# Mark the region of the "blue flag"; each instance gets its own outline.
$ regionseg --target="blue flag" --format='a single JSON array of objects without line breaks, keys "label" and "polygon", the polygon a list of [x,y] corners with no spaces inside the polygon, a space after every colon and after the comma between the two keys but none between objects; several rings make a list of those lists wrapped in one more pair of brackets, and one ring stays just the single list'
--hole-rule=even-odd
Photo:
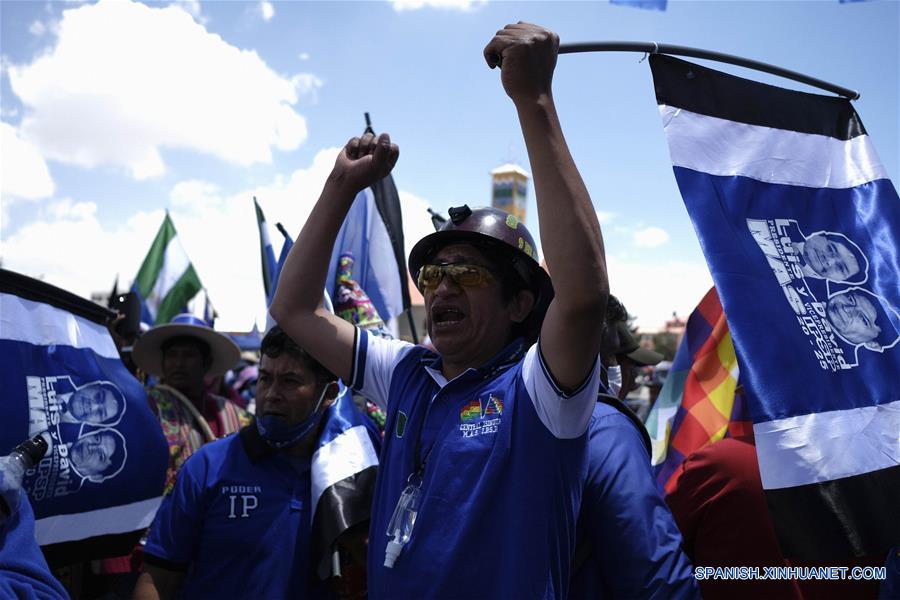
[{"label": "blue flag", "polygon": [[610,4],[627,6],[644,9],[665,11],[667,6],[667,0],[610,0]]},{"label": "blue flag", "polygon": [[104,324],[109,312],[95,304],[47,284],[0,269],[0,387],[3,391],[0,434],[0,454],[6,454],[21,441],[46,431],[52,443],[46,455],[36,467],[26,473],[24,484],[34,510],[36,536],[50,562],[61,564],[105,556],[120,555],[130,551],[138,536],[151,522],[161,499],[168,457],[167,445],[155,416],[151,413],[142,386],[126,369]]},{"label": "blue flag", "polygon": [[263,212],[255,197],[253,197],[260,242],[260,247],[262,274],[265,295],[266,295],[267,306],[270,305],[275,292],[276,266],[273,247],[271,242],[265,217]]},{"label": "blue flag", "polygon": [[791,91],[738,78],[666,56],[650,57],[656,92],[679,188],[702,245],[731,330],[754,430],[761,478],[784,555],[815,560],[885,552],[900,539],[900,413],[900,201],[850,100]]},{"label": "blue flag", "polygon": [[277,263],[274,270],[274,275],[272,281],[272,291],[269,300],[269,304],[271,304],[271,300],[277,287],[281,272],[288,255],[293,245],[293,241],[290,235],[281,223],[276,223],[276,226],[282,234],[284,239]]},{"label": "blue flag", "polygon": [[337,313],[345,312],[339,307],[355,304],[352,300],[342,296],[345,289],[361,290],[368,297],[357,306],[368,306],[369,299],[375,313],[363,317],[358,323],[379,318],[385,322],[403,312],[410,304],[407,282],[407,271],[404,255],[402,221],[398,194],[392,179],[389,175],[371,188],[367,188],[358,194],[347,215],[337,237],[333,250],[325,286],[331,297]]}]

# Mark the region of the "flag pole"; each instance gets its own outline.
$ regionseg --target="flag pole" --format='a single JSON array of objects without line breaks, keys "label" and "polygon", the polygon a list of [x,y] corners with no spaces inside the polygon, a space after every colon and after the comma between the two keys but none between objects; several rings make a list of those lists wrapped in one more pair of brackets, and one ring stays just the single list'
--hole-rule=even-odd
[{"label": "flag pole", "polygon": [[[412,313],[412,307],[411,305],[403,311],[407,314],[412,339],[414,344],[418,344],[419,340],[415,325],[414,319]],[[368,112],[364,112],[364,117],[366,125],[365,133],[374,134],[374,130],[372,126],[370,115]],[[407,281],[401,281],[401,285],[405,286],[408,285]]]},{"label": "flag pole", "polygon": [[708,50],[684,46],[651,42],[606,41],[602,42],[569,43],[560,45],[559,54],[591,52],[607,52],[612,51],[641,52],[649,54],[664,54],[686,56],[731,64],[767,73],[796,81],[834,93],[852,100],[860,99],[860,95],[857,91],[846,88],[800,73],[769,64],[741,57]]}]

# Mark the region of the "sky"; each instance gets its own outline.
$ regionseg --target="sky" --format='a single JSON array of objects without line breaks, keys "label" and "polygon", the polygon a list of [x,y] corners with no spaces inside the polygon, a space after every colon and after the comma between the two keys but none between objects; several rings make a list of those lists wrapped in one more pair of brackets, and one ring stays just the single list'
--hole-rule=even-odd
[{"label": "sky", "polygon": [[[389,132],[402,151],[393,175],[400,191],[407,250],[432,228],[426,208],[490,204],[490,170],[511,160],[530,170],[514,107],[480,53],[497,29],[518,20],[542,24],[558,33],[562,43],[611,40],[652,41],[704,48],[771,63],[860,91],[855,105],[893,182],[900,174],[900,1],[670,1],[664,12],[596,2],[482,2],[475,0],[405,0],[361,2],[188,1],[141,3],[119,0],[50,2],[2,0],[0,7],[0,255],[3,267],[48,281],[82,296],[130,286],[168,209],[182,243],[220,316],[216,328],[241,332],[266,322],[253,196],[266,213],[277,255],[282,237],[273,226],[278,221],[297,236],[342,145],[365,128],[363,113],[370,112],[376,132]],[[686,317],[711,285],[711,279],[674,179],[647,63],[637,52],[560,55],[554,78],[554,96],[568,143],[588,188],[603,230],[612,288],[644,331],[658,330],[673,313]],[[789,88],[817,92],[805,85],[727,65],[697,61],[724,71]],[[533,187],[529,187],[527,226],[537,236],[538,221]]]}]

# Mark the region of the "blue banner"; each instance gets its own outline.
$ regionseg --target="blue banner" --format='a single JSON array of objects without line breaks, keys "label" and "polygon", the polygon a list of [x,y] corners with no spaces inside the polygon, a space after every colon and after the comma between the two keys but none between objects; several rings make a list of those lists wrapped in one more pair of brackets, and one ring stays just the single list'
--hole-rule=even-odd
[{"label": "blue banner", "polygon": [[815,559],[844,557],[881,552],[900,541],[900,525],[895,508],[900,500],[900,200],[850,100],[791,91],[753,82],[665,56],[651,56],[656,93],[679,188],[699,238],[731,331],[753,427],[761,478],[785,556]]},{"label": "blue banner", "polygon": [[36,516],[36,537],[42,546],[75,542],[138,531],[149,525],[159,504],[168,457],[167,446],[160,427],[148,405],[142,385],[127,371],[105,326],[77,313],[77,303],[89,304],[78,298],[75,312],[59,306],[65,302],[54,302],[67,293],[34,281],[33,293],[17,294],[6,284],[11,278],[21,281],[28,279],[4,271],[0,303],[0,386],[4,391],[0,437],[0,453],[5,454],[24,439],[46,432],[52,443],[41,463],[26,473],[24,484]]}]

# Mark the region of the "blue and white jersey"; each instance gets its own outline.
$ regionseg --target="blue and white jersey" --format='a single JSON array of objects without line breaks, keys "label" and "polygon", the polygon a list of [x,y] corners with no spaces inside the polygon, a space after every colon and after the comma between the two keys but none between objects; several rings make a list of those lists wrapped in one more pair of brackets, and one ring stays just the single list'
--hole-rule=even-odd
[{"label": "blue and white jersey", "polygon": [[179,594],[184,598],[279,598],[315,596],[310,589],[310,480],[309,459],[298,459],[270,450],[252,424],[239,433],[203,446],[180,469],[173,492],[165,498],[151,528],[145,552],[146,563],[168,569],[186,571],[186,576]]},{"label": "blue and white jersey", "polygon": [[[556,598],[565,597],[586,462],[586,430],[599,388],[599,360],[579,390],[567,395],[554,383],[536,345],[526,350],[519,339],[480,368],[470,369],[448,382],[441,373],[441,358],[425,348],[372,336],[358,329],[352,387],[388,410],[369,539],[369,593],[371,598],[475,597],[492,598]],[[412,533],[392,569],[384,567],[388,523],[408,478],[424,462],[421,502]]]}]

